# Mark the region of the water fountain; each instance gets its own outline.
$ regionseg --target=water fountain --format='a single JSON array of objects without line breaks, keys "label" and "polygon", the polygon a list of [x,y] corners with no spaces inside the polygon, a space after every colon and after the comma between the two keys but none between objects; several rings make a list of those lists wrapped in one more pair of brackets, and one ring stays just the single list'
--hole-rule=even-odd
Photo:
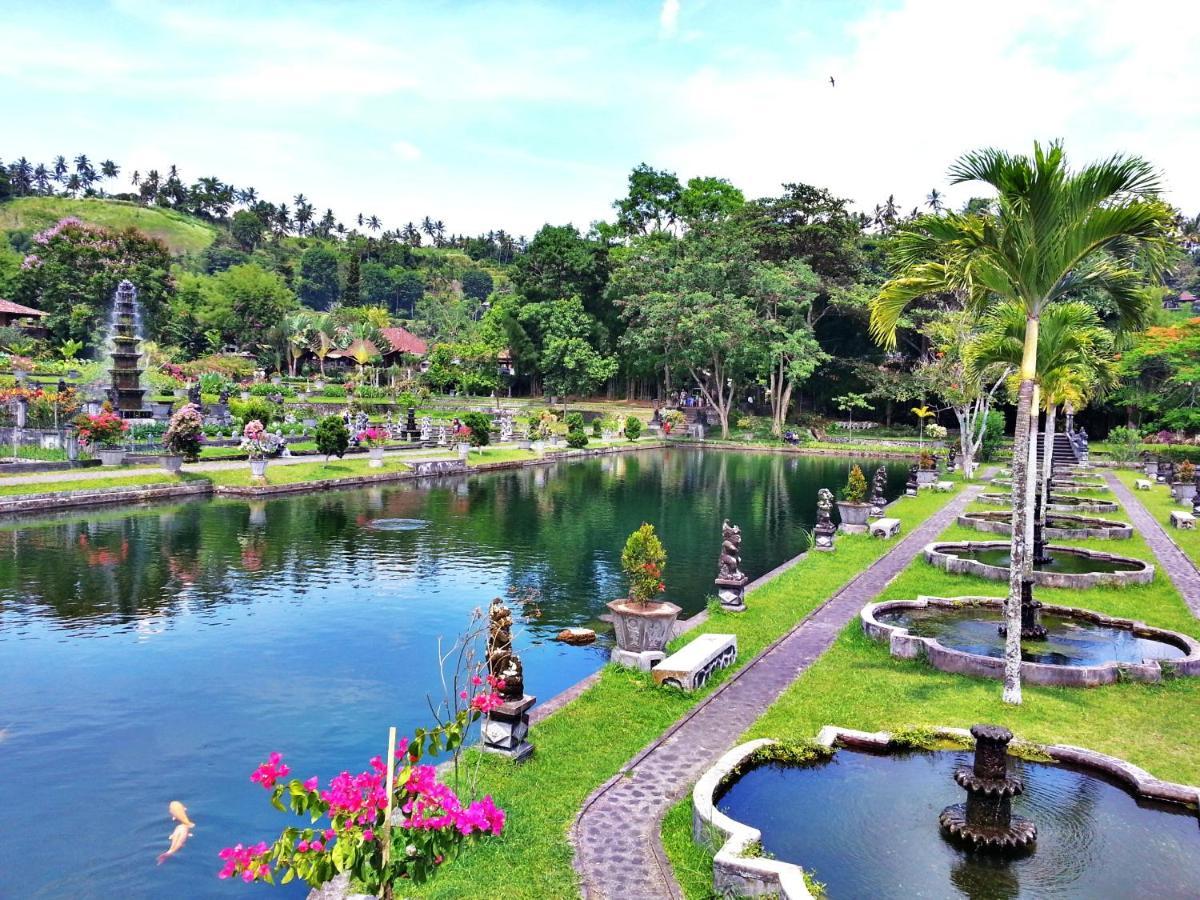
[{"label": "water fountain", "polygon": [[1030,851],[1036,842],[1037,828],[1032,821],[1012,813],[1012,798],[1024,791],[1023,780],[1008,771],[1007,747],[1013,736],[1011,731],[1001,726],[976,724],[969,730],[975,741],[973,766],[961,766],[954,772],[954,780],[968,792],[967,802],[946,807],[939,816],[939,824],[947,837],[971,850],[1006,853],[1018,853]]},{"label": "water fountain", "polygon": [[[1041,586],[1085,589],[1100,586],[1117,586],[1151,583],[1156,568],[1143,560],[1068,546],[1044,545],[1041,556],[1034,555],[1030,583]],[[1007,541],[948,541],[931,543],[923,549],[926,561],[951,573],[974,575],[993,580],[1008,580],[1009,574],[1011,544]]]},{"label": "water fountain", "polygon": [[141,325],[135,285],[128,280],[122,280],[116,290],[106,343],[110,360],[111,388],[107,394],[115,411],[124,418],[133,419],[151,418],[151,411],[143,407],[144,390],[139,383],[143,369],[139,368],[141,337],[140,333]]}]

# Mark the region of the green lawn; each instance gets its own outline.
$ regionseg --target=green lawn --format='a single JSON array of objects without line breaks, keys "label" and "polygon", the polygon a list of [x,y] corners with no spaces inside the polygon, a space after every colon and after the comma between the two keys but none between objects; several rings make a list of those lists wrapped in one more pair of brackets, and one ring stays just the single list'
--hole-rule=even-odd
[{"label": "green lawn", "polygon": [[[719,614],[679,643],[705,631],[733,632],[738,636],[739,659],[734,668],[721,672],[705,689],[690,696],[654,687],[649,675],[611,666],[604,669],[600,681],[572,703],[533,728],[530,736],[537,749],[533,759],[519,766],[489,756],[478,759],[482,785],[510,815],[503,837],[483,842],[449,867],[420,896],[448,898],[488,896],[511,898],[572,897],[578,894],[566,833],[587,795],[621,768],[635,754],[732,673],[882,555],[892,544],[860,536],[841,536],[834,554],[813,553],[798,565],[748,596],[749,611],[741,615]],[[910,530],[955,496],[924,491],[920,497],[900,500],[896,511]]]},{"label": "green lawn", "polygon": [[1122,471],[1117,473],[1118,478],[1130,489],[1153,517],[1164,527],[1171,538],[1188,557],[1200,568],[1200,530],[1182,530],[1171,527],[1169,520],[1170,512],[1176,510],[1191,512],[1191,505],[1178,504],[1171,499],[1170,492],[1166,485],[1153,485],[1150,491],[1134,491],[1134,480],[1145,476],[1140,473]]},{"label": "green lawn", "polygon": [[[1023,706],[1010,708],[1001,703],[999,681],[944,674],[921,662],[892,659],[886,646],[867,639],[856,620],[846,627],[832,648],[805,672],[741,739],[765,737],[788,740],[811,738],[827,723],[870,731],[889,730],[913,725],[966,727],[982,721],[1004,724],[1021,737],[1038,742],[1075,744],[1122,757],[1165,779],[1200,784],[1200,757],[1195,752],[1195,735],[1200,727],[1200,679],[1181,677],[1156,685],[1125,683],[1090,690],[1025,686]],[[1200,636],[1200,626],[1160,568],[1150,585],[1075,591],[1039,588],[1036,596],[1051,603],[1088,608]],[[663,841],[688,898],[711,898],[711,856],[692,844],[690,795],[673,808],[664,822]],[[1004,595],[1006,583],[945,573],[917,558],[881,594],[880,599],[912,598],[919,594],[949,596],[971,594]],[[1154,561],[1153,554],[1139,535],[1127,541],[1063,541],[1070,545],[1101,549]],[[980,533],[954,525],[941,535],[947,539],[980,539]]]},{"label": "green lawn", "polygon": [[171,210],[154,207],[142,207],[126,201],[54,197],[23,197],[0,204],[0,230],[22,229],[41,230],[68,216],[76,217],[86,222],[118,229],[134,227],[146,235],[162,240],[174,255],[199,252],[211,244],[216,234],[215,228],[196,219]]},{"label": "green lawn", "polygon": [[85,476],[72,480],[26,484],[0,484],[0,496],[7,496],[66,493],[65,492],[141,486],[152,484],[159,485],[177,484],[182,482],[196,480],[197,476],[185,474],[172,474],[165,471],[159,473],[125,476],[116,475],[105,477]]},{"label": "green lawn", "polygon": [[318,482],[353,477],[391,475],[408,470],[409,466],[392,458],[385,458],[383,467],[371,468],[367,458],[333,459],[327,463],[323,459],[314,462],[282,465],[268,464],[264,481],[252,481],[249,465],[233,469],[205,472],[204,476],[219,486],[250,486],[255,484],[280,485],[304,482]]}]

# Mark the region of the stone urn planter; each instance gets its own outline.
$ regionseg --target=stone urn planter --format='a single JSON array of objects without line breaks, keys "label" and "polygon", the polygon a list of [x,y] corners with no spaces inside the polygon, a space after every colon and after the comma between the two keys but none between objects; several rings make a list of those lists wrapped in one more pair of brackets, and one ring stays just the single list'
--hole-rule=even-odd
[{"label": "stone urn planter", "polygon": [[457,444],[458,459],[465,461],[468,460],[471,447],[470,443],[461,442]]},{"label": "stone urn planter", "polygon": [[271,376],[271,383],[277,386],[282,384],[282,376]]},{"label": "stone urn planter", "polygon": [[868,519],[871,509],[871,503],[855,503],[843,501],[836,501],[841,521],[840,530],[846,533],[865,533],[868,529]]},{"label": "stone urn planter", "polygon": [[674,625],[681,610],[678,606],[668,601],[635,602],[626,598],[608,602],[607,607],[612,613],[617,645],[612,654],[612,661],[647,670],[666,656],[664,650],[674,631]]},{"label": "stone urn planter", "polygon": [[1197,492],[1197,484],[1193,481],[1177,482],[1172,486],[1172,494],[1177,502],[1185,505],[1191,503]]},{"label": "stone urn planter", "polygon": [[372,447],[368,449],[369,468],[379,468],[383,466],[384,451],[384,447]]},{"label": "stone urn planter", "polygon": [[152,413],[155,418],[170,418],[173,408],[173,402],[164,400],[154,400]]},{"label": "stone urn planter", "polygon": [[126,452],[123,448],[113,448],[99,447],[96,452],[100,459],[102,466],[109,467],[113,467],[120,466],[124,460]]},{"label": "stone urn planter", "polygon": [[268,460],[264,458],[262,459],[252,459],[249,461],[252,478],[259,479],[265,478],[265,473],[267,468]]},{"label": "stone urn planter", "polygon": [[176,455],[165,454],[160,457],[160,463],[163,469],[170,473],[176,473],[180,472],[184,457]]},{"label": "stone urn planter", "polygon": [[533,442],[527,438],[525,439],[519,439],[515,442],[518,449],[526,450],[530,450],[533,446]]},{"label": "stone urn planter", "polygon": [[918,469],[917,476],[919,485],[932,485],[938,480],[938,472],[934,469]]}]

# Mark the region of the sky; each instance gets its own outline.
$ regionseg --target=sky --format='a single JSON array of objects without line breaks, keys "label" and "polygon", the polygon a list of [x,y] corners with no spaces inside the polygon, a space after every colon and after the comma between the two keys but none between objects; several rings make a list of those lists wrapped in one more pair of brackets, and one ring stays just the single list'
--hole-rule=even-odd
[{"label": "sky", "polygon": [[187,182],[210,174],[279,203],[301,192],[322,211],[329,206],[348,224],[360,213],[378,215],[387,229],[429,215],[454,232],[476,233],[496,228],[530,236],[545,223],[579,225],[610,217],[632,167],[643,162],[680,175],[725,177],[751,197],[777,194],[782,183],[802,181],[828,188],[866,211],[892,194],[904,210],[923,204],[932,188],[962,202],[973,192],[946,186],[946,170],[958,155],[987,145],[1028,152],[1034,141],[1061,138],[1077,163],[1119,152],[1143,155],[1162,171],[1170,200],[1190,212],[1200,211],[1200,80],[1193,75],[1200,23],[1191,3],[1149,0],[1107,2],[931,0],[657,0],[598,2],[322,2],[157,3],[141,0],[85,3],[0,1],[0,158],[49,161],[57,154],[116,160],[125,174],[176,164]]}]

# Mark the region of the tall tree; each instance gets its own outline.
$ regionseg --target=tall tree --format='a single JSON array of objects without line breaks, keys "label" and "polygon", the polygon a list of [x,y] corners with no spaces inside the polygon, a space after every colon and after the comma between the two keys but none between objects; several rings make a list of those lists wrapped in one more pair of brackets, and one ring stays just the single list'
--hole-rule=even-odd
[{"label": "tall tree", "polygon": [[893,346],[903,308],[920,296],[949,290],[962,292],[970,308],[978,310],[997,298],[1020,304],[1025,315],[1013,465],[1012,549],[1007,607],[1004,702],[1021,703],[1020,608],[1022,581],[1030,563],[1026,514],[1034,486],[1026,463],[1037,405],[1035,391],[1039,323],[1044,307],[1084,285],[1109,295],[1122,327],[1140,327],[1147,314],[1146,276],[1162,272],[1170,244],[1171,214],[1159,197],[1161,180],[1151,166],[1141,159],[1116,156],[1071,172],[1060,143],[1035,144],[1033,156],[1013,155],[992,148],[963,156],[950,170],[951,183],[982,182],[997,191],[994,209],[974,215],[921,216],[897,235],[891,255],[897,274],[885,284],[871,306],[871,332],[880,342]]}]

